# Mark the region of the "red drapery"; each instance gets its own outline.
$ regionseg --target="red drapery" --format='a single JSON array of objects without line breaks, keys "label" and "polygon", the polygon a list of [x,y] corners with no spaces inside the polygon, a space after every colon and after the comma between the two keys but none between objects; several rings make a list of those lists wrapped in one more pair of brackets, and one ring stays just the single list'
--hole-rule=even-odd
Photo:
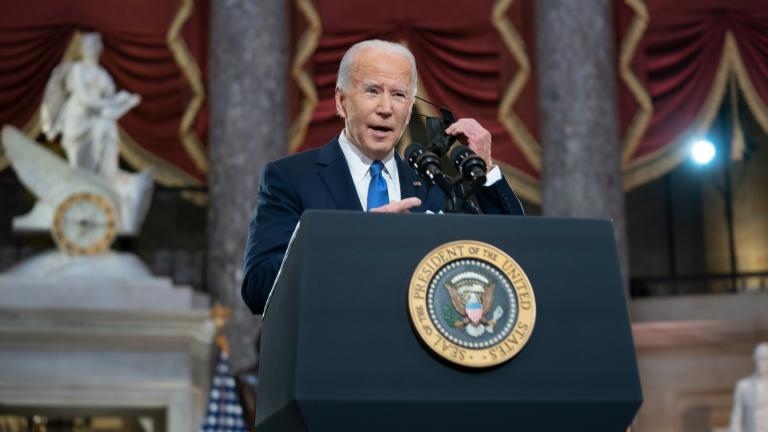
[{"label": "red drapery", "polygon": [[[346,49],[352,44],[364,39],[375,38],[402,42],[412,50],[418,65],[421,96],[450,108],[457,117],[474,117],[492,133],[494,141],[494,157],[505,163],[519,183],[519,189],[535,182],[539,164],[538,143],[538,116],[536,108],[536,84],[530,48],[535,36],[532,19],[533,0],[510,2],[496,2],[469,0],[430,3],[399,0],[384,2],[368,2],[363,6],[355,0],[317,0],[313,2],[298,1],[294,13],[292,30],[295,45],[294,77],[304,71],[311,82],[311,89],[302,88],[303,93],[294,93],[299,99],[312,100],[316,91],[317,103],[311,109],[311,116],[300,118],[300,104],[293,104],[295,117],[292,139],[292,151],[322,145],[341,130],[343,123],[337,118],[333,97],[338,64]],[[315,33],[310,23],[317,19],[323,29]],[[311,55],[302,63],[301,54],[311,49]],[[423,112],[430,108],[418,102],[417,107]]]},{"label": "red drapery", "polygon": [[[415,2],[403,0],[372,2],[320,0],[295,0],[293,10],[291,32],[294,42],[293,74],[298,84],[293,88],[294,104],[293,150],[319,146],[341,130],[342,125],[335,115],[333,92],[336,69],[347,46],[370,37],[405,42],[416,55],[422,88],[427,97],[454,110],[457,115],[476,117],[494,136],[494,157],[508,166],[507,175],[523,197],[537,202],[539,163],[537,85],[535,79],[535,21],[533,0],[457,1],[446,6],[444,2]],[[706,130],[719,107],[729,75],[734,77],[758,120],[768,132],[768,10],[762,0],[646,0],[614,0],[614,7],[619,106],[626,187],[633,187],[660,176],[682,160],[688,139]],[[310,115],[302,116],[302,107]]]},{"label": "red drapery", "polygon": [[[734,79],[748,103],[752,112],[767,132],[768,126],[768,12],[764,1],[758,0],[683,0],[671,2],[664,0],[648,0],[643,4],[650,18],[647,29],[639,41],[632,68],[643,84],[652,105],[651,118],[639,140],[625,142],[625,182],[631,187],[661,175],[681,161],[690,140],[705,133],[716,114],[730,79]],[[627,97],[626,91],[619,101],[623,120],[642,111],[636,98]],[[627,15],[628,4],[638,2],[623,1],[618,4],[618,15]]]},{"label": "red drapery", "polygon": [[[352,42],[375,37],[405,42],[413,51],[419,63],[422,95],[451,108],[458,115],[478,118],[494,136],[494,157],[504,164],[506,173],[523,197],[537,201],[540,159],[533,0],[459,0],[452,2],[407,1],[293,0],[289,28],[293,41],[291,104],[293,119],[291,151],[321,145],[342,129],[333,106],[334,77],[343,52]],[[119,121],[125,135],[123,157],[135,166],[154,164],[163,183],[184,185],[205,183],[207,112],[204,90],[207,72],[208,0],[147,1],[45,0],[0,0],[0,123],[31,128],[50,72],[62,59],[75,30],[102,32],[105,46],[101,61],[119,87],[142,95],[142,103]],[[620,124],[624,151],[625,184],[630,188],[661,175],[683,159],[684,146],[691,137],[705,131],[715,114],[730,78],[734,80],[759,123],[768,131],[768,11],[763,0],[614,0]],[[419,105],[420,111],[429,112],[429,106]]]},{"label": "red drapery", "polygon": [[180,0],[167,1],[145,0],[118,1],[78,0],[27,0],[23,2],[1,0],[0,5],[0,124],[11,124],[33,133],[36,128],[36,116],[47,80],[55,66],[61,62],[77,31],[95,31],[101,33],[104,46],[100,62],[114,79],[117,88],[140,94],[143,101],[119,121],[123,134],[121,153],[128,162],[138,167],[149,165],[155,166],[158,180],[166,184],[189,185],[204,183],[206,167],[204,143],[207,129],[207,108],[204,91],[207,72],[208,22],[208,5],[206,1]]}]

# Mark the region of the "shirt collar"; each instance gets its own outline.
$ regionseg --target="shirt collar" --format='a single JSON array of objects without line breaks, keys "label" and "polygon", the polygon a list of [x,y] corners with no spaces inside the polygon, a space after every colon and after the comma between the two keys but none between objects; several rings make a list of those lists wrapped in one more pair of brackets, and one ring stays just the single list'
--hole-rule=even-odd
[{"label": "shirt collar", "polygon": [[[362,153],[346,136],[345,130],[342,130],[338,140],[342,151],[347,161],[352,178],[356,181],[362,179],[366,176],[373,161]],[[394,149],[381,161],[384,165],[384,171],[393,178],[393,173],[396,172],[396,161],[394,157]]]}]

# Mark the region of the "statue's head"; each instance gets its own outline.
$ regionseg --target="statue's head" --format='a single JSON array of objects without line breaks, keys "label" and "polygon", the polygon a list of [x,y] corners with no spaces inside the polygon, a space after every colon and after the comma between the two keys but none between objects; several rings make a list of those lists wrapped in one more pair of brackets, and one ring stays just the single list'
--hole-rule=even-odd
[{"label": "statue's head", "polygon": [[764,376],[768,376],[768,343],[763,342],[757,345],[755,349],[754,356],[756,366],[756,370],[758,374]]},{"label": "statue's head", "polygon": [[81,50],[82,54],[85,59],[94,60],[98,60],[103,47],[100,33],[93,32],[91,33],[86,33],[82,35],[81,44]]}]

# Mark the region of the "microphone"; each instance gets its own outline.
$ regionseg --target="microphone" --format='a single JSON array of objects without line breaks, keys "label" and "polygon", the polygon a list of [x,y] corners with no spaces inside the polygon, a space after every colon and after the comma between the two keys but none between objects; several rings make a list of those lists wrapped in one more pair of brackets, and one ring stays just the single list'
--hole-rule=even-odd
[{"label": "microphone", "polygon": [[431,152],[425,149],[423,145],[413,142],[406,150],[404,154],[407,163],[417,171],[421,177],[431,185],[442,181],[444,175],[440,169],[440,162],[438,156]]},{"label": "microphone", "polygon": [[456,145],[451,152],[450,159],[463,178],[475,186],[481,186],[485,184],[486,180],[486,173],[487,167],[485,161],[471,150],[470,148],[463,144],[461,145]]}]

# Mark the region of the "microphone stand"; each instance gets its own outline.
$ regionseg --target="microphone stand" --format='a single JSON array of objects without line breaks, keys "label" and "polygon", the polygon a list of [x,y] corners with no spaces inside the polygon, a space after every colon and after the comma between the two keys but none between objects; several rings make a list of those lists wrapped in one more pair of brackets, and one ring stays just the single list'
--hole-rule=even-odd
[{"label": "microphone stand", "polygon": [[456,180],[445,174],[439,173],[441,174],[434,178],[435,184],[438,185],[444,194],[446,199],[446,206],[444,209],[444,213],[461,213],[463,208],[462,200],[456,192]]}]

